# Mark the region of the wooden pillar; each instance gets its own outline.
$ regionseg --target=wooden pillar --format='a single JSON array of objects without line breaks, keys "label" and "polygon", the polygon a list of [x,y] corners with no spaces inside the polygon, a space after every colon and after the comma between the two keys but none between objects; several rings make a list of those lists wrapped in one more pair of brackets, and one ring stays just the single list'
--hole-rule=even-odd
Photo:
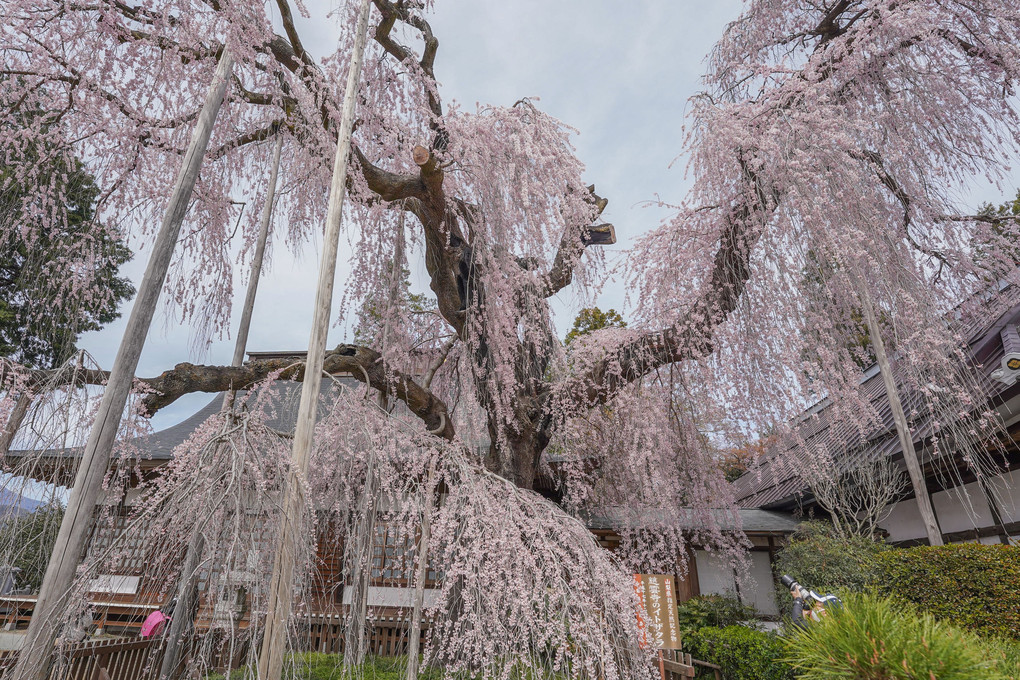
[{"label": "wooden pillar", "polygon": [[434,457],[430,464],[426,485],[423,495],[422,504],[422,512],[421,535],[418,543],[412,618],[409,633],[408,656],[407,668],[405,676],[406,680],[417,680],[418,676],[420,642],[425,583],[428,572],[428,547],[430,540],[430,530],[434,491],[436,464]]},{"label": "wooden pillar", "polygon": [[275,553],[263,640],[258,663],[258,679],[263,680],[279,680],[282,673],[288,622],[292,607],[296,541],[300,530],[298,526],[304,504],[302,487],[312,446],[321,379],[321,373],[330,319],[343,201],[346,181],[357,89],[360,77],[371,0],[362,0],[344,98],[326,220],[319,280],[294,439],[291,470],[285,485],[280,537]]},{"label": "wooden pillar", "polygon": [[111,452],[132,385],[137,364],[150,326],[218,112],[222,104],[233,66],[233,56],[224,48],[195,127],[158,234],[91,432],[83,453],[30,625],[10,680],[46,680],[58,627],[93,521],[94,509],[102,493],[102,484],[109,466]]},{"label": "wooden pillar", "polygon": [[32,401],[32,395],[28,392],[24,392],[19,395],[12,410],[4,429],[0,434],[0,456],[5,456],[9,452],[11,444],[26,416]]},{"label": "wooden pillar", "polygon": [[918,504],[919,510],[930,544],[934,546],[943,545],[942,535],[931,503],[919,457],[914,446],[895,380],[886,352],[881,330],[876,318],[871,298],[863,281],[858,281],[859,294],[871,341],[886,389],[894,423],[901,447],[906,468]]}]

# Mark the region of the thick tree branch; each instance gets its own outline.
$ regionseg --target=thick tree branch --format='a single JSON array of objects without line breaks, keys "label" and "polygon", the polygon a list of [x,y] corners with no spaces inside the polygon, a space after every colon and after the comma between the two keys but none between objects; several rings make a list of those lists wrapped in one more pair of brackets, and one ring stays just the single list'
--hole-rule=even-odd
[{"label": "thick tree branch", "polygon": [[651,371],[666,364],[701,358],[714,351],[714,331],[725,321],[736,307],[751,274],[750,261],[753,250],[778,203],[780,197],[766,188],[748,164],[742,162],[748,192],[728,212],[715,256],[711,275],[681,321],[666,329],[643,334],[618,348],[579,376],[568,381],[553,398],[568,400],[568,411],[578,407],[585,408],[607,402],[625,386],[640,379]]},{"label": "thick tree branch", "polygon": [[[137,380],[150,390],[143,399],[142,404],[150,416],[185,395],[197,392],[217,393],[232,389],[237,390],[247,389],[275,374],[277,379],[302,381],[305,373],[304,355],[253,360],[239,367],[196,365],[183,362],[155,377]],[[420,418],[434,435],[453,441],[455,431],[445,403],[410,377],[388,366],[379,352],[366,347],[354,345],[341,345],[326,354],[322,370],[329,374],[348,374],[387,395],[391,395],[404,402],[410,411]],[[107,371],[84,370],[74,373],[75,385],[104,384],[110,375]],[[52,385],[57,371],[31,371],[29,385]]]},{"label": "thick tree branch", "polygon": [[426,197],[426,189],[420,176],[388,172],[371,163],[364,154],[356,145],[352,145],[352,150],[362,174],[370,189],[385,201],[398,201],[409,198],[416,198],[423,201]]},{"label": "thick tree branch", "polygon": [[296,58],[303,64],[313,70],[317,70],[315,63],[311,56],[305,50],[295,25],[293,16],[287,0],[275,0],[281,15],[281,20],[285,31]]},{"label": "thick tree branch", "polygon": [[[585,247],[592,245],[610,245],[616,242],[615,228],[610,223],[580,228],[570,227],[565,229],[552,266],[547,277],[547,284],[542,296],[547,297],[555,294],[571,283],[575,267],[582,254]],[[609,201],[595,193],[595,186],[591,184],[588,188],[591,203],[597,216],[602,214]]]},{"label": "thick tree branch", "polygon": [[265,141],[274,137],[278,133],[280,128],[284,123],[283,119],[274,121],[263,127],[250,131],[227,142],[215,149],[208,152],[207,157],[211,160],[216,160],[233,150],[256,142]]}]

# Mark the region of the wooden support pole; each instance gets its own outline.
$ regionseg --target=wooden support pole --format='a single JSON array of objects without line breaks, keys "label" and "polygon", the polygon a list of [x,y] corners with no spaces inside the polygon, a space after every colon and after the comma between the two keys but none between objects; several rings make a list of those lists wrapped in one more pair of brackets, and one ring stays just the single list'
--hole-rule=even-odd
[{"label": "wooden support pole", "polygon": [[283,515],[271,578],[263,639],[258,662],[258,680],[279,680],[282,674],[288,623],[293,601],[293,574],[295,562],[295,549],[304,502],[302,486],[312,445],[321,380],[321,373],[330,319],[341,219],[356,101],[356,94],[360,78],[371,0],[362,0],[346,86],[329,198],[316,299],[292,454],[291,468],[284,490]]},{"label": "wooden support pole", "polygon": [[872,345],[886,389],[895,427],[899,438],[904,460],[930,545],[934,546],[943,545],[942,535],[929,496],[919,458],[914,446],[897,387],[886,352],[884,343],[874,310],[871,298],[863,281],[858,281],[859,294]]},{"label": "wooden support pole", "polygon": [[234,60],[228,49],[224,48],[193,132],[134,304],[92,429],[81,460],[26,637],[10,680],[44,680],[48,678],[52,651],[58,628],[86,541],[94,521],[94,510],[102,492],[102,483],[108,470],[111,452],[133,382],[138,362],[157,304],[210,137],[229,82]]},{"label": "wooden support pole", "polygon": [[427,578],[428,548],[430,540],[430,523],[432,511],[435,480],[436,462],[434,457],[430,462],[426,485],[422,500],[421,534],[416,551],[417,560],[414,587],[412,618],[409,632],[408,659],[405,680],[417,680],[418,676],[420,643],[425,584]]},{"label": "wooden support pole", "polygon": [[[255,301],[271,224],[283,142],[283,134],[278,134],[274,151],[266,197],[262,212],[259,231],[237,335],[231,366],[239,367],[243,364]],[[226,395],[223,406],[224,411],[232,409],[236,390],[229,390]]]},{"label": "wooden support pole", "polygon": [[373,452],[369,452],[365,483],[356,515],[355,529],[348,542],[348,572],[351,582],[351,594],[344,640],[343,664],[345,668],[344,677],[356,677],[358,672],[350,670],[363,663],[368,651],[367,634],[367,617],[368,595],[373,567],[372,563],[376,522],[378,507],[378,477],[375,470],[375,456]]},{"label": "wooden support pole", "polygon": [[30,392],[23,392],[18,397],[12,410],[5,427],[0,436],[0,456],[5,456],[9,453],[10,447],[27,414],[33,398]]},{"label": "wooden support pole", "polygon": [[[205,543],[202,527],[196,527],[196,531],[189,542],[179,580],[176,608],[166,635],[166,643],[159,676],[162,680],[173,678],[181,662],[181,648],[190,637],[198,596],[197,585],[200,560]],[[232,358],[232,366],[239,367],[243,363],[253,310],[264,259],[264,255],[270,229],[282,148],[283,138],[280,134],[276,140],[265,201],[262,212],[258,236]],[[237,391],[233,389],[226,391],[220,413],[232,412]]]}]

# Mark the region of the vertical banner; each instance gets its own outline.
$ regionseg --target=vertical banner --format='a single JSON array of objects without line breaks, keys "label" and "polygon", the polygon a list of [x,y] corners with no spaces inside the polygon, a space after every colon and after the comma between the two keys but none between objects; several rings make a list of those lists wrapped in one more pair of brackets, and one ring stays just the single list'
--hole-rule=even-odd
[{"label": "vertical banner", "polygon": [[641,646],[660,650],[665,649],[676,650],[682,648],[679,630],[674,580],[673,575],[634,574],[634,588],[640,600],[640,607],[638,611],[638,625],[641,632]]}]

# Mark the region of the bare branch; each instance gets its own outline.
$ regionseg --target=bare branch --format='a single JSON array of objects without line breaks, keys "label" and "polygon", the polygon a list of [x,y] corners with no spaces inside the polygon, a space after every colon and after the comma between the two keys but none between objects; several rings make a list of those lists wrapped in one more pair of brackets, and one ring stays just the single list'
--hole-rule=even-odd
[{"label": "bare branch", "polygon": [[418,65],[427,77],[426,92],[429,107],[436,119],[431,126],[438,131],[438,119],[443,116],[442,105],[435,86],[434,63],[439,43],[428,22],[421,17],[408,11],[402,2],[395,4],[387,0],[372,0],[383,18],[376,30],[374,37],[386,52],[402,63],[415,62],[415,55],[410,49],[398,43],[390,36],[397,19],[420,31],[425,44],[424,53]]}]

